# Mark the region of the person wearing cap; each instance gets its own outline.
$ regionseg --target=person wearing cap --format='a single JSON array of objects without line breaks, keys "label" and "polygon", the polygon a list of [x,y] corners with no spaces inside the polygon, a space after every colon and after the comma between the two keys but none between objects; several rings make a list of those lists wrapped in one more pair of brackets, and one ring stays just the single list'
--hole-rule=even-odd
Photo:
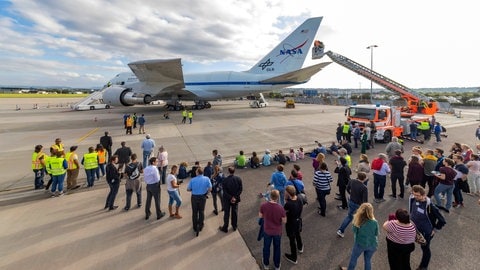
[{"label": "person wearing cap", "polygon": [[150,134],[147,134],[145,139],[143,141],[141,147],[143,150],[143,163],[142,163],[144,168],[146,167],[149,159],[153,150],[155,147],[155,141],[152,139],[151,138]]},{"label": "person wearing cap", "polygon": [[67,190],[72,190],[77,188],[81,186],[77,184],[77,180],[79,173],[80,164],[78,159],[78,155],[75,152],[78,147],[79,146],[71,146],[70,148],[70,152],[66,153],[65,160],[66,158],[68,164],[67,173]]},{"label": "person wearing cap", "polygon": [[272,158],[270,152],[269,148],[268,150],[267,148],[265,151],[264,157],[263,155],[262,162],[263,166],[270,166],[271,164]]},{"label": "person wearing cap", "polygon": [[43,182],[44,177],[46,164],[45,162],[46,160],[45,155],[42,151],[43,146],[41,145],[36,145],[34,151],[32,155],[32,169],[35,175],[34,183],[35,189],[42,189],[44,185],[44,180]]}]

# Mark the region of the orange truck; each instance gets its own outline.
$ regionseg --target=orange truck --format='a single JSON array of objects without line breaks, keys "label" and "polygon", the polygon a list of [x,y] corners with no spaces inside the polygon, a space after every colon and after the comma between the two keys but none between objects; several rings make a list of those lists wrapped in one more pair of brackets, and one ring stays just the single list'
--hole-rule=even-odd
[{"label": "orange truck", "polygon": [[410,130],[409,125],[412,121],[419,122],[427,120],[428,122],[428,115],[414,115],[408,118],[402,118],[402,112],[401,108],[382,105],[365,105],[353,105],[347,108],[345,112],[348,121],[353,121],[359,124],[362,129],[368,124],[373,121],[376,127],[375,139],[378,141],[382,141],[386,143],[390,142],[393,136],[401,138],[410,139],[406,135],[410,134]]}]

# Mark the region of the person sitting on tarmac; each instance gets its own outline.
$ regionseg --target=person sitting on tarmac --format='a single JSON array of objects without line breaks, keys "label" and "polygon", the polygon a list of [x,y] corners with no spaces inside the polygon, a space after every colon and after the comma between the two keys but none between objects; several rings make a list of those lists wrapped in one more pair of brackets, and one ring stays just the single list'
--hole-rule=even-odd
[{"label": "person sitting on tarmac", "polygon": [[262,162],[263,166],[270,166],[272,161],[272,157],[270,153],[270,151],[271,150],[267,149],[265,151],[264,157],[263,155]]},{"label": "person sitting on tarmac", "polygon": [[234,164],[236,168],[244,168],[246,167],[247,159],[245,155],[244,154],[243,150],[241,150],[239,151],[239,155],[237,155],[235,159]]},{"label": "person sitting on tarmac", "polygon": [[252,152],[252,156],[249,160],[249,162],[248,162],[251,168],[256,168],[260,167],[260,161],[258,157],[256,152],[254,152],[256,151]]}]

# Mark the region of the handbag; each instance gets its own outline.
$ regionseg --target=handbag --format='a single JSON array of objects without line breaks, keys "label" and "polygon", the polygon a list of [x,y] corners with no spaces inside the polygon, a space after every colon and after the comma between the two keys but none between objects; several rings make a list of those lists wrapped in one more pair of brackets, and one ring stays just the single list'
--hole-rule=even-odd
[{"label": "handbag", "polygon": [[416,233],[415,242],[423,246],[424,245],[426,245],[426,240],[422,234],[417,230],[416,229]]}]

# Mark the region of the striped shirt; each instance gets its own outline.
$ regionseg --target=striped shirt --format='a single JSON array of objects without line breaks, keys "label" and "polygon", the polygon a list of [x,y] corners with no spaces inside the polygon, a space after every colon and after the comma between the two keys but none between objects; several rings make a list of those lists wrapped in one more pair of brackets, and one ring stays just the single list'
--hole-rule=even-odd
[{"label": "striped shirt", "polygon": [[416,234],[416,228],[414,224],[410,223],[406,226],[399,225],[397,220],[389,220],[386,225],[385,228],[387,232],[387,239],[391,240],[393,242],[400,244],[410,244],[415,242]]},{"label": "striped shirt", "polygon": [[317,190],[330,190],[330,182],[333,182],[333,178],[330,173],[329,171],[325,171],[319,170],[320,171],[315,171],[313,180],[313,184]]}]

